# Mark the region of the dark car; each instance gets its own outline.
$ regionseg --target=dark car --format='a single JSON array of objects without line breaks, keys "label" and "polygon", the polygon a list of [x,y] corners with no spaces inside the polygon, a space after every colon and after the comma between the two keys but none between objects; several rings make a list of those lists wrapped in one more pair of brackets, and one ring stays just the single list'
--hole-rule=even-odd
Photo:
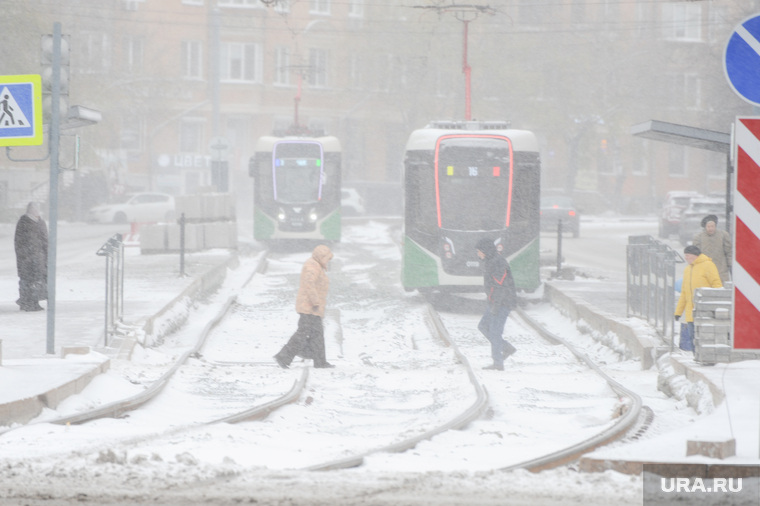
[{"label": "dark car", "polygon": [[724,198],[714,197],[700,197],[691,199],[689,206],[683,213],[680,221],[679,232],[679,238],[682,245],[685,246],[691,243],[695,235],[701,231],[702,227],[701,223],[703,218],[708,215],[714,215],[718,217],[718,226],[724,229],[726,221],[726,202]]},{"label": "dark car", "polygon": [[578,237],[580,230],[580,217],[572,198],[567,196],[558,195],[556,196],[542,196],[540,201],[541,229],[555,231],[558,229],[558,222],[562,220],[562,227],[563,231],[571,231],[574,237]]},{"label": "dark car", "polygon": [[697,192],[691,191],[669,191],[666,196],[661,212],[659,221],[658,234],[660,238],[667,238],[672,234],[679,233],[680,227],[681,217],[683,213],[689,205],[691,199],[704,196]]}]

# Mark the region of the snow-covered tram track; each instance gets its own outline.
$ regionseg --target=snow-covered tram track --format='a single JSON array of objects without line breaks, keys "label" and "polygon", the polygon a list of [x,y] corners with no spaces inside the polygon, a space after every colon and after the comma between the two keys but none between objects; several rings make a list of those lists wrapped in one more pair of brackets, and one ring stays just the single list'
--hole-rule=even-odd
[{"label": "snow-covered tram track", "polygon": [[[505,372],[493,371],[473,372],[473,384],[479,384],[490,393],[489,405],[484,409],[485,416],[476,417],[458,431],[427,442],[420,448],[401,456],[380,458],[382,465],[414,469],[416,459],[422,460],[454,458],[473,462],[470,469],[526,469],[534,472],[567,464],[597,447],[620,439],[645,418],[640,397],[605,374],[602,370],[565,340],[549,332],[518,309],[511,318],[504,336],[517,333],[518,360],[508,360]],[[463,363],[479,362],[483,365],[490,363],[490,345],[476,330],[479,317],[473,311],[473,305],[462,299],[455,316],[443,310],[439,319],[446,335],[453,335],[451,341]],[[569,352],[552,351],[559,344]],[[547,377],[556,377],[557,384],[552,383]],[[452,440],[458,449],[452,453]],[[417,444],[418,440],[406,447],[411,448]],[[545,340],[552,344],[537,344]]]}]

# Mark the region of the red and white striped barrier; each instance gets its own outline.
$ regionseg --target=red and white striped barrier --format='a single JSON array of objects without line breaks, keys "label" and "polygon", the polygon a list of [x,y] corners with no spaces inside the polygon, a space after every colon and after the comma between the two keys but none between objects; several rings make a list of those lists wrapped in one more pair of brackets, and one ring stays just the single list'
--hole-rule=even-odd
[{"label": "red and white striped barrier", "polygon": [[760,350],[760,117],[737,118],[735,130],[735,162],[734,223],[733,233],[734,241],[734,259],[732,269],[732,278],[734,285],[734,328],[733,349],[738,350]]}]

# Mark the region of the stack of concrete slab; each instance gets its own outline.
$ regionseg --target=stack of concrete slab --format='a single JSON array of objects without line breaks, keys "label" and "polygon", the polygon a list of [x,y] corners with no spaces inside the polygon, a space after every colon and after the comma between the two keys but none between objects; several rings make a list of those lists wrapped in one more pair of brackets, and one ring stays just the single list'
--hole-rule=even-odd
[{"label": "stack of concrete slab", "polygon": [[[237,248],[237,230],[234,195],[227,193],[206,193],[175,197],[176,215],[181,219],[184,215],[184,249],[189,252],[218,248],[233,249]],[[140,235],[140,245],[142,253],[160,253],[181,251],[181,223],[171,223],[169,224],[159,224],[142,227]]]},{"label": "stack of concrete slab", "polygon": [[749,351],[739,351],[733,350],[732,341],[732,299],[733,289],[730,285],[723,288],[699,288],[695,291],[694,306],[695,346],[695,361],[705,364],[726,363],[760,358],[760,353]]}]

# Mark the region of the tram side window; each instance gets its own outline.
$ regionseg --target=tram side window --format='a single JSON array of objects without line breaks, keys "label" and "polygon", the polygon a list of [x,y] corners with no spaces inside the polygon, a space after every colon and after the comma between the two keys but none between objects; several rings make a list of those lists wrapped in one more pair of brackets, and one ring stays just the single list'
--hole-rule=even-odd
[{"label": "tram side window", "polygon": [[261,156],[258,158],[257,165],[258,176],[256,179],[256,191],[263,204],[270,204],[274,203],[271,153],[265,153],[265,156]]},{"label": "tram side window", "polygon": [[407,201],[406,210],[407,220],[417,228],[423,230],[427,230],[436,225],[435,222],[437,213],[435,203],[434,169],[431,152],[426,155],[431,160],[427,161],[422,156],[409,154],[406,165],[406,197]]},{"label": "tram side window", "polygon": [[324,154],[324,175],[322,191],[322,200],[325,205],[338,205],[340,199],[341,157],[339,153],[333,153],[332,152]]},{"label": "tram side window", "polygon": [[537,227],[539,222],[539,214],[540,176],[536,164],[530,163],[515,163],[514,188],[511,210],[510,228],[517,232],[529,232]]}]

